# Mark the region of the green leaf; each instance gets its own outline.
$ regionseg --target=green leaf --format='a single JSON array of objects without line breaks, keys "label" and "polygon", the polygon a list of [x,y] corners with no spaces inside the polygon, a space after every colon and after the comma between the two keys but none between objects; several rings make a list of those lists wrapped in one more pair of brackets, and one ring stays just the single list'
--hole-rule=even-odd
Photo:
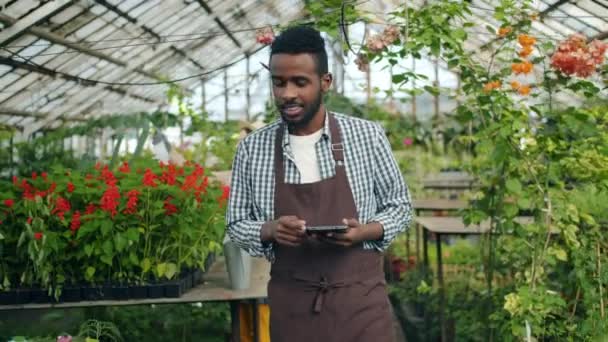
[{"label": "green leaf", "polygon": [[139,230],[136,228],[129,228],[126,232],[127,239],[131,241],[137,242],[139,239]]},{"label": "green leaf", "polygon": [[108,220],[105,220],[101,222],[101,228],[102,236],[107,236],[112,230],[112,225],[113,227],[112,221]]},{"label": "green leaf", "polygon": [[85,342],[99,342],[99,340],[94,338],[86,337],[85,340]]},{"label": "green leaf", "polygon": [[510,193],[516,194],[520,194],[522,190],[522,186],[519,180],[517,179],[510,179],[508,180],[507,180],[505,185],[507,189]]},{"label": "green leaf", "polygon": [[167,265],[166,263],[161,263],[156,266],[156,273],[159,278],[163,276],[164,275],[166,271]]},{"label": "green leaf", "polygon": [[425,90],[429,93],[435,96],[438,96],[440,93],[438,88],[430,86],[426,85],[428,86],[424,86],[424,90]]},{"label": "green leaf", "polygon": [[558,260],[565,261],[568,259],[566,251],[560,247],[554,247],[552,251],[552,253]]},{"label": "green leaf", "polygon": [[93,252],[94,248],[92,245],[85,245],[84,248],[85,253],[87,256],[91,256]]},{"label": "green leaf", "polygon": [[3,240],[4,238],[4,237],[0,231],[0,240]]},{"label": "green leaf", "polygon": [[448,68],[451,69],[452,69],[459,65],[460,61],[459,59],[455,58],[448,61]]},{"label": "green leaf", "polygon": [[129,259],[133,265],[139,265],[139,260],[135,253],[131,252],[129,255]]},{"label": "green leaf", "polygon": [[151,267],[151,262],[149,258],[144,258],[141,262],[141,266],[144,273],[149,271]]},{"label": "green leaf", "polygon": [[87,267],[85,274],[85,278],[90,281],[91,280],[92,280],[96,271],[97,270],[93,267],[89,266],[90,267]]},{"label": "green leaf", "polygon": [[114,250],[114,247],[112,241],[108,240],[107,240],[103,243],[102,248],[103,250],[106,255],[112,255]]},{"label": "green leaf", "polygon": [[497,30],[493,27],[489,25],[486,25],[485,27],[487,31],[493,34],[496,34],[497,32]]},{"label": "green leaf", "polygon": [[116,250],[119,252],[123,251],[127,245],[128,241],[124,236],[123,233],[119,233],[115,235],[114,240],[116,246]]},{"label": "green leaf", "polygon": [[392,76],[392,82],[398,84],[403,82],[407,79],[406,78],[404,74],[396,74]]},{"label": "green leaf", "polygon": [[167,279],[172,279],[175,275],[177,272],[177,265],[173,263],[167,263],[166,266],[165,275]]},{"label": "green leaf", "polygon": [[528,209],[530,206],[531,202],[529,198],[525,197],[520,197],[517,199],[517,203],[520,209]]},{"label": "green leaf", "polygon": [[100,258],[101,261],[106,264],[110,266],[112,266],[113,256],[111,255],[102,255]]},{"label": "green leaf", "polygon": [[453,38],[458,40],[462,40],[466,38],[467,34],[465,30],[461,28],[457,28],[457,29],[452,30],[451,34]]}]

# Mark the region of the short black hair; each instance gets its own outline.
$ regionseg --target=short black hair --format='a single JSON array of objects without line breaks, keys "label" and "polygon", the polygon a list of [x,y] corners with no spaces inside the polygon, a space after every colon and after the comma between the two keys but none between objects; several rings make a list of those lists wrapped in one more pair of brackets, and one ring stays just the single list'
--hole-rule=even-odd
[{"label": "short black hair", "polygon": [[321,75],[328,73],[328,59],[325,47],[325,42],[319,31],[309,26],[304,26],[303,25],[290,27],[277,36],[273,43],[271,45],[271,51],[270,60],[272,55],[281,53],[290,54],[299,54],[306,53],[311,54],[316,61],[317,67],[317,72]]}]

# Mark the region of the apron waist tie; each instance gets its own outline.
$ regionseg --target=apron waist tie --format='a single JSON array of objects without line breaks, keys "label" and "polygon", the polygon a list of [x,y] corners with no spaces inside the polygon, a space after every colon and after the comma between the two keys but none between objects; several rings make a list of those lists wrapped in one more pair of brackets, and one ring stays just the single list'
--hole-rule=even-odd
[{"label": "apron waist tie", "polygon": [[342,282],[333,283],[329,283],[325,277],[321,277],[321,281],[312,281],[300,279],[297,280],[304,282],[308,285],[308,289],[311,291],[317,291],[313,305],[313,311],[316,313],[321,313],[325,294],[330,290],[338,288],[345,287],[345,284]]}]

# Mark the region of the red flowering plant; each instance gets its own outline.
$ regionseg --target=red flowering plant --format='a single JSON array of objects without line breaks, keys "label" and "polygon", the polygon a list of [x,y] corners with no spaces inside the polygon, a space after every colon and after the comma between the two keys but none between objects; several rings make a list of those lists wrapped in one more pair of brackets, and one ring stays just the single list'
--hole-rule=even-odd
[{"label": "red flowering plant", "polygon": [[140,283],[160,278],[173,279],[185,268],[203,268],[208,254],[219,250],[223,232],[223,215],[228,189],[217,182],[211,181],[200,165],[188,162],[182,167],[156,161],[150,158],[142,158],[129,163],[125,162],[115,168],[100,163],[90,170],[72,171],[58,167],[42,175],[36,174],[28,178],[16,178],[7,191],[0,192],[1,250],[0,273],[3,288],[27,285],[37,285],[53,290],[57,295],[66,283],[86,283],[97,284],[105,282]]}]

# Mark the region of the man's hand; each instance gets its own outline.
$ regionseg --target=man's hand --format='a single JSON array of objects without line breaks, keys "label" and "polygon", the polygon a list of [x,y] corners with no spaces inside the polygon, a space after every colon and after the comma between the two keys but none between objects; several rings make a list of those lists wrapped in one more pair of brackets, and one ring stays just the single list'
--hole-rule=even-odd
[{"label": "man's hand", "polygon": [[344,219],[343,222],[347,227],[346,233],[328,233],[323,235],[319,235],[319,239],[325,242],[345,247],[350,247],[365,241],[381,240],[383,233],[383,229],[381,224],[374,222],[367,225],[363,225],[358,222],[358,220],[352,218],[350,219]]},{"label": "man's hand", "polygon": [[277,220],[268,222],[262,226],[262,242],[274,241],[281,245],[293,247],[299,246],[301,244],[306,241],[307,237],[305,230],[305,221],[295,216],[282,216]]}]

